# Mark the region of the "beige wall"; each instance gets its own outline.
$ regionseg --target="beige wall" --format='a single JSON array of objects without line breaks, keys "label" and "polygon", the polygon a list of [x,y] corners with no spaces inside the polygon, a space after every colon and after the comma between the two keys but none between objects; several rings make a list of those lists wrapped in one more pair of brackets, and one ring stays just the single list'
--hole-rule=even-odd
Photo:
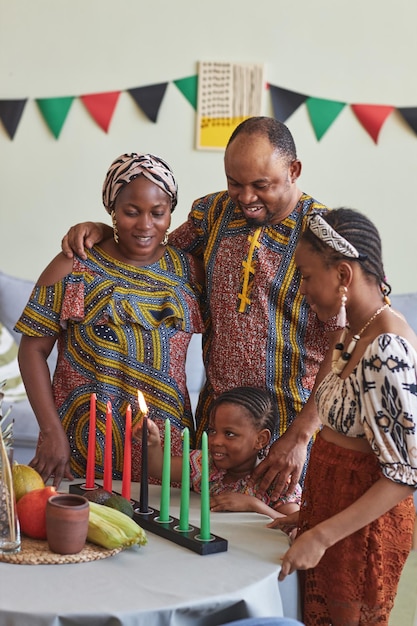
[{"label": "beige wall", "polygon": [[[122,93],[107,135],[89,117],[79,100],[75,100],[58,142],[54,139],[37,110],[34,98],[121,90],[196,75],[198,60],[264,62],[267,82],[312,96],[348,102],[417,106],[417,39],[415,32],[417,5],[413,0],[349,0],[301,0],[294,2],[279,0],[212,0],[205,5],[197,0],[153,0],[0,0],[0,98],[29,98],[13,142],[0,125],[1,233],[0,270],[34,280],[60,247],[61,238],[71,224],[86,219],[107,219],[100,198],[103,176],[112,159],[124,151],[151,151],[167,158],[180,180],[180,201],[173,218],[174,226],[185,220],[192,200],[199,195],[224,188],[223,153],[194,150],[195,111],[170,81],[156,125],[147,120],[127,93]],[[347,205],[364,211],[378,224],[383,240],[386,271],[396,293],[417,290],[414,187],[417,161],[417,138],[396,111],[387,119],[376,146],[347,106],[321,141],[317,142],[304,105],[286,122],[294,134],[303,166],[300,187],[329,206]],[[271,114],[269,95],[265,92],[263,113]]]}]

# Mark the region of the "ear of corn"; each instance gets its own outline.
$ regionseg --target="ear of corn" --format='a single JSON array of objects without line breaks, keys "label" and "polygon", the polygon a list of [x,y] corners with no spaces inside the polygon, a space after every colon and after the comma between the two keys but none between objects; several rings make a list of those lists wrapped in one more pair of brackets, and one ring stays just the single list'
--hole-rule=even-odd
[{"label": "ear of corn", "polygon": [[87,540],[91,542],[109,549],[113,549],[121,547],[128,547],[134,545],[145,545],[147,542],[145,531],[131,518],[117,510],[93,502],[89,502],[89,525],[88,529]]}]

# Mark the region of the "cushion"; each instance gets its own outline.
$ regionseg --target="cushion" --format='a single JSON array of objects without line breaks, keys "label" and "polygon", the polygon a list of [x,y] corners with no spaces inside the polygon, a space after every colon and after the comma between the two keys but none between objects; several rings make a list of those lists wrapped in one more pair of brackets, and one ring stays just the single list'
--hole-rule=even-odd
[{"label": "cushion", "polygon": [[405,317],[407,321],[412,328],[417,334],[417,292],[410,293],[395,295],[390,295],[392,307],[402,313]]},{"label": "cushion", "polygon": [[19,344],[21,335],[13,330],[14,326],[22,313],[30,296],[34,282],[10,276],[0,271],[0,321]]}]

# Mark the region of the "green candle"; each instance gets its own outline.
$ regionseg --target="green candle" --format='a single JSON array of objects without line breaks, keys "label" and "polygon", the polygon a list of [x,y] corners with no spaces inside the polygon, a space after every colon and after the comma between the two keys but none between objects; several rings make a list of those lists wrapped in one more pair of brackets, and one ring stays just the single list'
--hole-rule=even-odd
[{"label": "green candle", "polygon": [[163,461],[162,478],[159,522],[169,522],[170,494],[170,482],[171,450],[170,423],[169,419],[166,419],[165,424],[165,433],[164,440]]},{"label": "green candle", "polygon": [[180,519],[179,524],[179,530],[186,531],[189,529],[189,511],[190,489],[190,469],[189,458],[190,454],[189,433],[188,427],[185,427],[182,434],[183,440],[183,447],[181,487]]},{"label": "green candle", "polygon": [[209,541],[211,537],[210,532],[210,510],[209,489],[208,444],[208,439],[207,434],[205,431],[202,436],[202,463],[201,486],[201,505],[200,528],[200,539],[204,541]]}]

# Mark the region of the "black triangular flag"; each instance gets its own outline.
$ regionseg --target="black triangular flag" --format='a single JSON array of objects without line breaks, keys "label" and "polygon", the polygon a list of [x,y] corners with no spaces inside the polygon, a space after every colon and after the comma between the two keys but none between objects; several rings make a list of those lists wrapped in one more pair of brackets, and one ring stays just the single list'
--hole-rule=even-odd
[{"label": "black triangular flag", "polygon": [[417,107],[404,107],[402,108],[397,108],[397,109],[403,117],[408,124],[409,124],[413,131],[417,134]]},{"label": "black triangular flag", "polygon": [[133,97],[135,101],[151,121],[156,122],[160,106],[162,102],[168,83],[164,83],[156,84],[148,86],[129,89],[128,93]]},{"label": "black triangular flag", "polygon": [[23,112],[27,99],[23,99],[21,100],[0,100],[0,118],[5,128],[11,139],[13,139],[15,133]]},{"label": "black triangular flag", "polygon": [[270,84],[269,86],[270,90],[275,119],[282,122],[286,121],[298,107],[306,101],[307,96],[302,94],[281,88]]}]

